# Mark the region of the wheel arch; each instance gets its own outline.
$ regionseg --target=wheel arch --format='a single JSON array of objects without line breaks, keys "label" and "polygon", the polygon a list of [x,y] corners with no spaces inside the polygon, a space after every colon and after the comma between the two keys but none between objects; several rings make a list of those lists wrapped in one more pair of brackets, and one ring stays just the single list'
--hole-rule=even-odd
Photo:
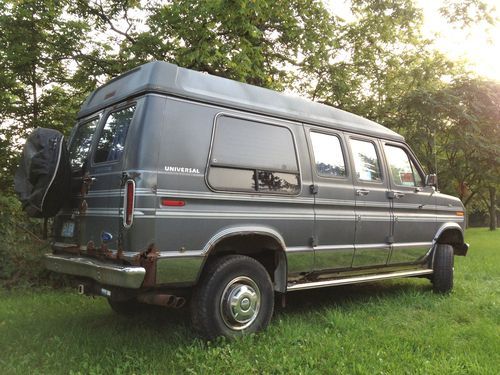
[{"label": "wheel arch", "polygon": [[204,260],[202,265],[201,272],[205,270],[207,264],[216,258],[226,255],[234,254],[245,255],[255,259],[261,263],[267,270],[272,280],[275,291],[283,293],[286,292],[287,274],[287,269],[286,246],[283,237],[275,230],[269,227],[257,226],[240,226],[236,227],[225,228],[216,234],[208,241],[203,250]]},{"label": "wheel arch", "polygon": [[456,223],[445,223],[440,227],[435,236],[434,241],[434,245],[439,244],[448,244],[452,246],[454,251],[454,255],[465,256],[467,252],[468,248],[468,244],[464,240],[464,233],[462,227]]}]

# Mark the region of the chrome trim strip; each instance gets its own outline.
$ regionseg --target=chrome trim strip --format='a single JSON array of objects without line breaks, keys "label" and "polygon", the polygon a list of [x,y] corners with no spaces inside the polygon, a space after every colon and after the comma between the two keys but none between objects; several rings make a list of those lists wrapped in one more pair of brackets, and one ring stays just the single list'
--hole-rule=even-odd
[{"label": "chrome trim strip", "polygon": [[353,221],[353,223],[356,219],[354,213],[350,215],[328,215],[316,214],[316,220],[320,220],[337,221]]},{"label": "chrome trim strip", "polygon": [[194,212],[183,211],[163,210],[159,210],[156,212],[156,216],[171,217],[181,217],[212,219],[235,218],[239,218],[243,219],[248,218],[256,218],[279,219],[293,219],[314,220],[314,215],[312,212],[310,215],[290,214],[285,214],[250,212],[202,212],[198,211]]},{"label": "chrome trim strip", "polygon": [[45,265],[47,269],[55,272],[90,278],[98,282],[103,284],[135,289],[141,288],[146,272],[143,267],[131,266],[126,266],[108,263],[96,259],[67,255],[63,255],[45,254]]},{"label": "chrome trim strip", "polygon": [[349,277],[341,279],[329,280],[314,282],[287,285],[287,291],[292,291],[310,289],[320,288],[325,287],[360,283],[390,279],[395,278],[417,276],[432,274],[434,270],[430,269],[421,269],[419,270],[408,271],[394,272],[390,273],[373,275],[354,277]]},{"label": "chrome trim strip", "polygon": [[159,256],[158,259],[169,259],[176,258],[197,257],[204,257],[204,255],[203,250],[187,250],[183,252],[173,251],[161,251]]},{"label": "chrome trim strip", "polygon": [[433,244],[433,242],[407,242],[405,243],[394,243],[391,245],[395,248],[399,248],[412,247],[427,247],[427,246],[431,247]]},{"label": "chrome trim strip", "polygon": [[437,205],[436,208],[436,210],[441,211],[454,211],[452,212],[459,211],[464,212],[465,210],[463,207],[459,206],[449,206]]},{"label": "chrome trim strip", "polygon": [[373,243],[371,244],[356,244],[355,243],[354,248],[359,250],[364,249],[383,249],[390,248],[391,244],[387,243],[373,244]]},{"label": "chrome trim strip", "polygon": [[258,201],[282,203],[309,204],[314,204],[314,198],[309,198],[297,196],[288,196],[290,197],[276,195],[268,196],[263,196],[251,195],[243,193],[240,194],[232,193],[231,194],[222,192],[190,192],[174,190],[169,190],[157,189],[157,196],[167,196],[177,198],[191,198],[196,199],[219,200],[246,201]]},{"label": "chrome trim strip", "polygon": [[202,250],[202,254],[207,254],[212,247],[219,241],[225,237],[235,234],[264,234],[269,235],[276,239],[280,244],[285,251],[286,247],[285,242],[282,236],[276,231],[270,228],[261,226],[238,226],[236,227],[231,227],[221,231],[214,235],[206,244]]},{"label": "chrome trim strip", "polygon": [[321,251],[322,250],[350,250],[354,249],[355,246],[353,245],[323,245],[319,246],[315,246],[314,249],[315,250]]},{"label": "chrome trim strip", "polygon": [[347,206],[354,207],[356,202],[355,200],[347,200],[335,199],[321,198],[317,198],[315,203],[318,205],[328,205],[343,206]]},{"label": "chrome trim strip", "polygon": [[185,256],[161,257],[157,259],[156,274],[156,284],[160,285],[163,284],[186,284],[193,285],[196,281],[200,272],[201,272],[204,260],[204,256],[193,256],[187,255]]},{"label": "chrome trim strip", "polygon": [[284,250],[288,253],[306,252],[311,252],[313,251],[313,247],[297,246],[299,247],[289,247]]}]

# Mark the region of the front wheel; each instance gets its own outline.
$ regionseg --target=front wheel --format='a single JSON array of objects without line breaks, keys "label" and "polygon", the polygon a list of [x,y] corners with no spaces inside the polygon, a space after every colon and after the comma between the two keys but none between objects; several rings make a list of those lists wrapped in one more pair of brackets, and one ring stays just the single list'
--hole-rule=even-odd
[{"label": "front wheel", "polygon": [[273,314],[274,304],[274,296],[272,282],[266,269],[256,260],[246,256],[232,255],[217,259],[207,267],[191,300],[191,315],[194,327],[206,338],[211,339],[221,336],[231,338],[247,333],[261,331],[267,327]]},{"label": "front wheel", "polygon": [[434,292],[444,294],[448,293],[452,290],[453,286],[454,258],[453,246],[446,244],[438,244],[435,250],[432,279],[433,287]]}]

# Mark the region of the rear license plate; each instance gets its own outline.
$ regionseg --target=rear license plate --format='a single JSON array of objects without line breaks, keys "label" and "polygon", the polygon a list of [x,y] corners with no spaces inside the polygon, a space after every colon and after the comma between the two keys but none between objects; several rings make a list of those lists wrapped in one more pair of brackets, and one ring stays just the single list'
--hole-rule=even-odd
[{"label": "rear license plate", "polygon": [[63,224],[61,232],[61,236],[64,237],[73,237],[74,233],[75,223],[72,221],[65,221]]}]

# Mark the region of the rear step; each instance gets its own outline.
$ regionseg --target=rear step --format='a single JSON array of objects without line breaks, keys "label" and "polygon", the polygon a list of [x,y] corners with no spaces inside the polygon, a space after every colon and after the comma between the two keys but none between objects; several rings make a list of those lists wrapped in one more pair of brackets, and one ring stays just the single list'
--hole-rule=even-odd
[{"label": "rear step", "polygon": [[407,277],[428,275],[433,273],[433,269],[420,269],[422,270],[403,271],[388,273],[372,275],[351,277],[346,278],[303,283],[291,284],[287,285],[287,291],[293,291],[326,287],[360,283],[383,280],[403,277]]}]

